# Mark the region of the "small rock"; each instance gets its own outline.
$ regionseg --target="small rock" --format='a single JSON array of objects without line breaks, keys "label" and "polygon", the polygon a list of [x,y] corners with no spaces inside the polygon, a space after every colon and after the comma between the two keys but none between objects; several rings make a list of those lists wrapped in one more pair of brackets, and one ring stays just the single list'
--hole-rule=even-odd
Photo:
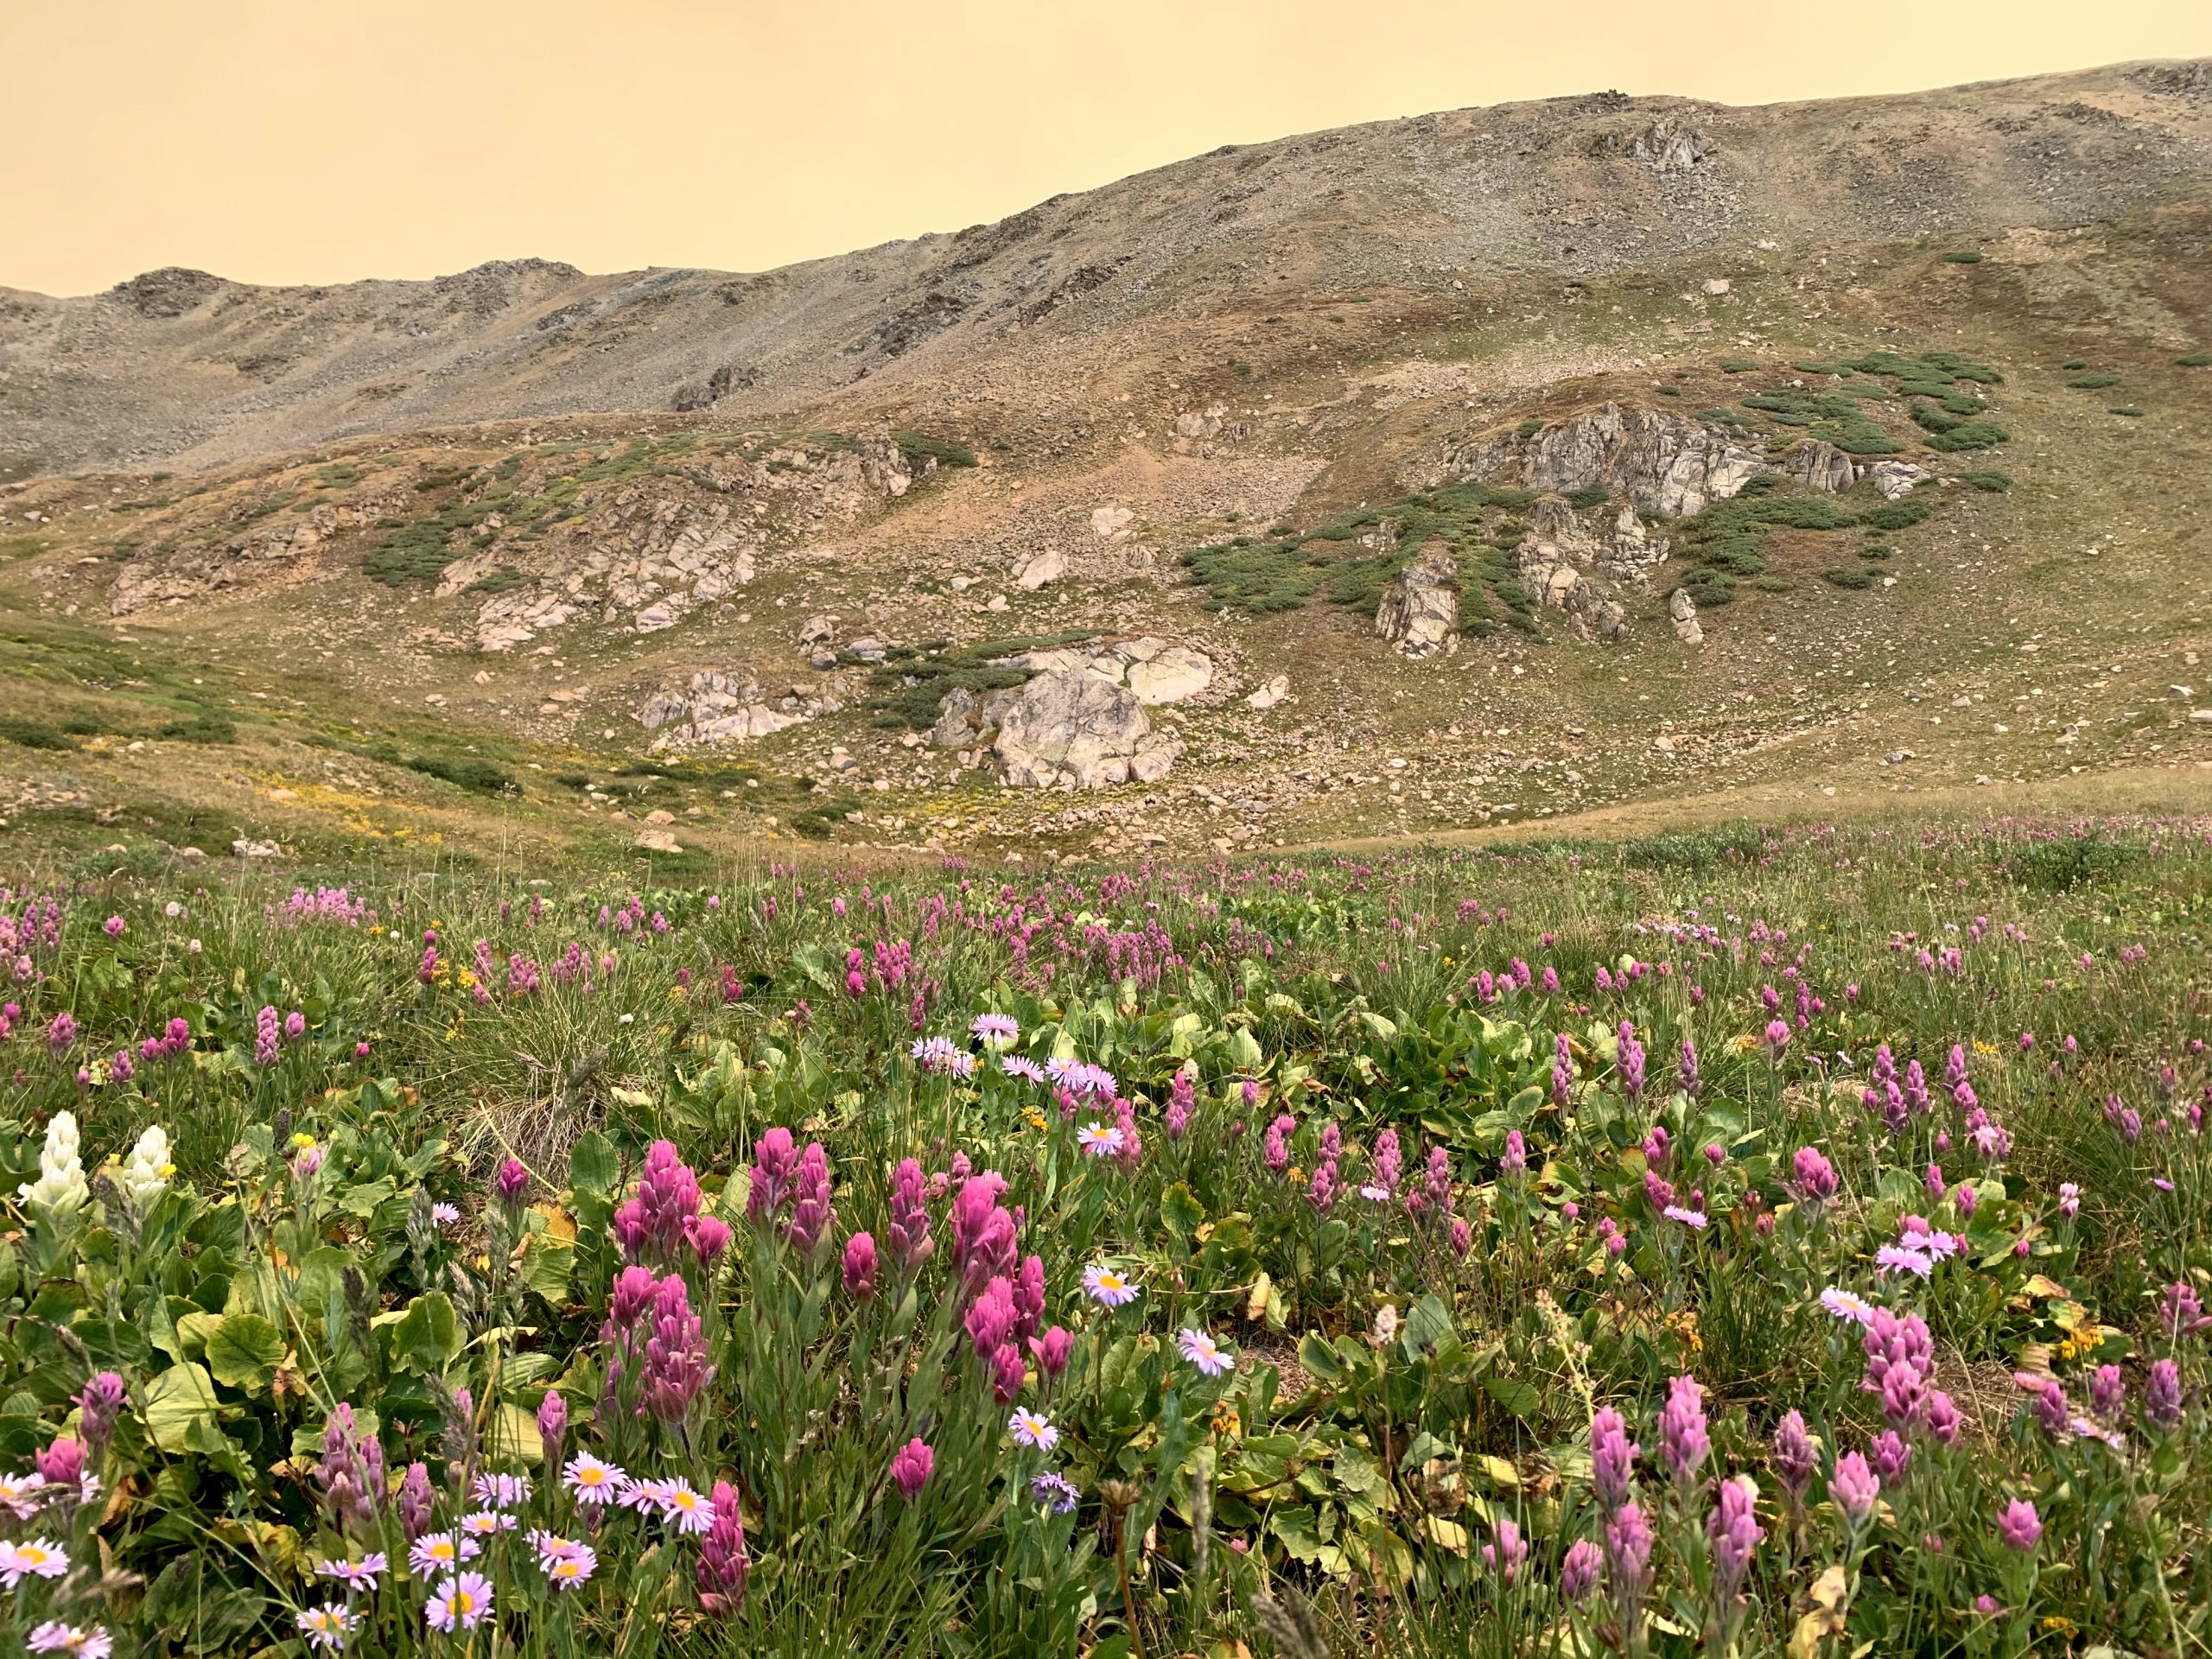
[{"label": "small rock", "polygon": [[1066,556],[1057,549],[1048,549],[1015,562],[1011,572],[1017,585],[1027,591],[1036,591],[1065,576],[1067,569]]},{"label": "small rock", "polygon": [[1702,284],[1702,292],[1708,296],[1717,296],[1728,294],[1732,288],[1731,280],[1724,278],[1708,278]]},{"label": "small rock", "polygon": [[1686,589],[1677,588],[1669,597],[1669,610],[1678,640],[1684,645],[1694,646],[1701,645],[1704,639],[1694,602]]},{"label": "small rock", "polygon": [[1255,709],[1267,709],[1283,701],[1289,694],[1290,683],[1287,676],[1277,675],[1247,696],[1244,700],[1248,706]]},{"label": "small rock", "polygon": [[639,832],[633,845],[641,849],[669,854],[677,854],[684,850],[673,835],[666,830],[650,829]]}]

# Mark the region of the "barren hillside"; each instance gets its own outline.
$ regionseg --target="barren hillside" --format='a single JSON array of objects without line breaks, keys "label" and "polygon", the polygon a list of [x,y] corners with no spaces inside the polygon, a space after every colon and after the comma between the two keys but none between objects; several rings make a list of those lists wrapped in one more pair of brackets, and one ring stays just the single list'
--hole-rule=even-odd
[{"label": "barren hillside", "polygon": [[672,269],[595,276],[539,259],[496,263],[431,282],[365,281],[333,288],[253,288],[187,270],[151,271],[99,296],[64,300],[0,289],[0,477],[127,462],[206,466],[341,437],[486,420],[714,405],[740,421],[804,407],[872,378],[905,390],[957,376],[1038,374],[1069,352],[1116,355],[1131,331],[1380,285],[1440,302],[1478,289],[1658,269],[1694,256],[2075,226],[2202,194],[2212,166],[2212,82],[2201,63],[2130,66],[1917,94],[1749,109],[1613,93],[1442,113],[1229,149],[1032,208],[1007,220],[753,275]]}]

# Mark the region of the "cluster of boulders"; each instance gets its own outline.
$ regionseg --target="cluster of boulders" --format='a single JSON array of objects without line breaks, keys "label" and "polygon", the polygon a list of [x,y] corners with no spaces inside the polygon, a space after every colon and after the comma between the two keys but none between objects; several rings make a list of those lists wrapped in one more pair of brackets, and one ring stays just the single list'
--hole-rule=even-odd
[{"label": "cluster of boulders", "polygon": [[994,660],[995,665],[1027,671],[1030,677],[1019,685],[978,695],[962,687],[946,695],[929,738],[938,747],[958,750],[970,765],[989,759],[1007,783],[1017,786],[1094,788],[1166,778],[1182,747],[1178,737],[1154,728],[1145,709],[1198,696],[1213,684],[1215,665],[1205,653],[1150,636],[1115,638],[1023,652]]},{"label": "cluster of boulders", "polygon": [[226,538],[188,537],[163,554],[131,561],[124,566],[108,594],[111,613],[118,616],[280,582],[333,537],[411,508],[412,493],[404,484],[342,502],[319,502],[305,512],[264,518],[257,512],[249,529]]},{"label": "cluster of boulders", "polygon": [[[475,626],[479,649],[503,652],[588,613],[606,625],[625,623],[641,634],[673,626],[690,613],[753,580],[764,532],[760,525],[722,498],[701,496],[689,488],[633,484],[590,514],[576,556],[552,575],[489,597],[480,608]],[[496,546],[447,568],[441,589],[460,591],[498,569],[501,553]]]},{"label": "cluster of boulders", "polygon": [[757,674],[747,668],[703,670],[653,692],[636,714],[640,725],[656,734],[652,747],[657,753],[698,746],[727,744],[766,736],[844,709],[849,690],[839,676],[818,683],[793,684],[779,695],[765,690]]}]

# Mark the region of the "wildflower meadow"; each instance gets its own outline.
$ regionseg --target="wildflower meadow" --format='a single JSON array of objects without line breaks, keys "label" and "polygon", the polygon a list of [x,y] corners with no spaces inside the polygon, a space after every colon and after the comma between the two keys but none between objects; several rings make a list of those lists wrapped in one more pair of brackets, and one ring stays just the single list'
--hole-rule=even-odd
[{"label": "wildflower meadow", "polygon": [[1884,824],[1091,870],[742,868],[700,888],[435,869],[330,872],[324,886],[194,868],[19,875],[1,914],[0,1620],[8,1650],[64,1655],[654,1656],[1784,1655],[2189,1655],[2212,1640],[2207,1435],[2212,820]]}]

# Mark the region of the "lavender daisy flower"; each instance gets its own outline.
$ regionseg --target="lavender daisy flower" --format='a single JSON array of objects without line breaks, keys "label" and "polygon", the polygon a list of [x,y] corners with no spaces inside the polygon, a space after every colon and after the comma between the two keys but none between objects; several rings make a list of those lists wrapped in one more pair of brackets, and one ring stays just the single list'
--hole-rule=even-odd
[{"label": "lavender daisy flower", "polygon": [[1819,1300],[1821,1306],[1837,1319],[1848,1320],[1864,1326],[1871,1323],[1875,1311],[1874,1305],[1855,1294],[1836,1287],[1823,1291]]},{"label": "lavender daisy flower", "polygon": [[1056,1472],[1046,1471],[1034,1476],[1030,1483],[1033,1497],[1054,1515],[1064,1515],[1072,1512],[1077,1505],[1080,1496],[1078,1489],[1065,1477]]},{"label": "lavender daisy flower", "polygon": [[1048,1451],[1057,1444],[1060,1437],[1059,1430],[1042,1414],[1025,1408],[1016,1408],[1009,1421],[1009,1429],[1017,1446],[1030,1449]]},{"label": "lavender daisy flower", "polygon": [[1118,1155],[1123,1148],[1124,1138],[1122,1129],[1117,1126],[1094,1122],[1081,1126],[1077,1134],[1077,1145],[1085,1154],[1093,1157],[1106,1157]]},{"label": "lavender daisy flower", "polygon": [[1178,1349],[1184,1358],[1208,1377],[1218,1377],[1234,1370],[1236,1363],[1233,1356],[1223,1348],[1207,1333],[1186,1326],[1178,1334]]},{"label": "lavender daisy flower", "polygon": [[409,1551],[410,1571],[418,1577],[428,1577],[442,1570],[449,1570],[480,1554],[480,1547],[474,1539],[456,1532],[448,1531],[427,1534],[415,1541]]},{"label": "lavender daisy flower", "polygon": [[1101,1264],[1094,1264],[1085,1268],[1082,1278],[1084,1290],[1094,1300],[1108,1307],[1119,1308],[1135,1300],[1141,1288],[1118,1270]]},{"label": "lavender daisy flower", "polygon": [[381,1576],[390,1569],[388,1557],[383,1551],[365,1554],[359,1561],[327,1560],[316,1564],[315,1572],[345,1585],[348,1588],[373,1592],[378,1586]]},{"label": "lavender daisy flower", "polygon": [[970,1025],[970,1033],[989,1048],[1001,1049],[1009,1047],[1020,1038],[1019,1022],[1009,1015],[986,1013],[976,1016]]},{"label": "lavender daisy flower", "polygon": [[473,1630],[492,1613],[493,1607],[493,1588],[490,1581],[480,1573],[466,1573],[442,1582],[426,1607],[426,1618],[430,1627],[448,1634],[456,1629]]},{"label": "lavender daisy flower", "polygon": [[580,1505],[601,1506],[620,1499],[629,1486],[628,1478],[619,1465],[606,1463],[589,1453],[581,1452],[565,1465],[562,1482]]},{"label": "lavender daisy flower", "polygon": [[663,1517],[681,1534],[695,1535],[706,1533],[713,1524],[714,1510],[711,1500],[691,1487],[688,1482],[679,1478],[667,1482],[665,1492],[659,1500]]},{"label": "lavender daisy flower", "polygon": [[[342,1649],[356,1623],[354,1617],[340,1604],[327,1603],[318,1607],[302,1609],[296,1615],[298,1628],[310,1647],[322,1647],[334,1651]],[[44,1649],[67,1652],[67,1648]]]},{"label": "lavender daisy flower", "polygon": [[479,1474],[472,1484],[472,1495],[480,1504],[496,1509],[515,1508],[528,1503],[532,1492],[532,1483],[527,1476],[512,1474]]}]

